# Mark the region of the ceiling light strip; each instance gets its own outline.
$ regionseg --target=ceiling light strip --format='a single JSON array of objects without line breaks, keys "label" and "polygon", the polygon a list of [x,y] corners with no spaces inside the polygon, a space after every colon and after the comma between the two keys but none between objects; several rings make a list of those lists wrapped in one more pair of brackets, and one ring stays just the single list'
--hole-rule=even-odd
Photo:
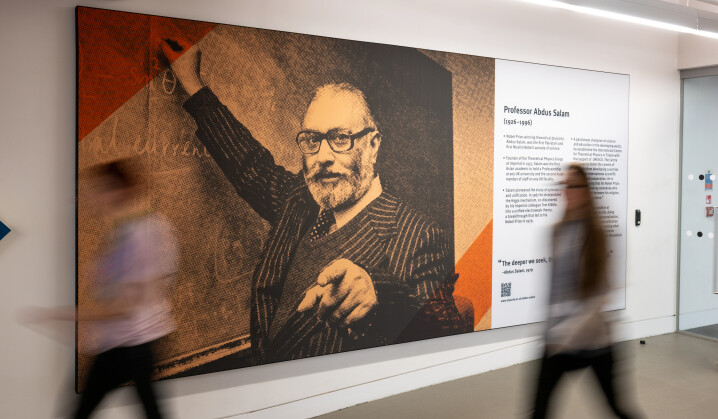
[{"label": "ceiling light strip", "polygon": [[692,28],[658,21],[619,13],[582,6],[565,3],[557,0],[519,0],[526,3],[568,10],[580,13],[631,23],[688,34],[718,39],[718,33],[702,30]]}]

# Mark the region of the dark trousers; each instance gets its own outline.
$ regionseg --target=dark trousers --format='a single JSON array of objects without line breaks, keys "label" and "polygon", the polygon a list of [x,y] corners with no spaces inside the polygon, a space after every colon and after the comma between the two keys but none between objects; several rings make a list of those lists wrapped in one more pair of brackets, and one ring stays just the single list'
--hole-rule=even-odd
[{"label": "dark trousers", "polygon": [[98,355],[92,365],[74,418],[88,418],[107,393],[127,382],[134,381],[147,418],[161,418],[155,393],[153,389],[151,380],[154,364],[154,358],[150,342],[141,345],[128,347],[119,347],[111,349]]},{"label": "dark trousers", "polygon": [[591,368],[600,385],[609,405],[618,418],[630,418],[628,414],[617,402],[614,384],[615,379],[613,354],[611,348],[605,348],[600,350],[583,352],[575,354],[559,354],[551,356],[544,355],[541,363],[534,407],[533,418],[545,418],[548,409],[551,394],[561,377],[566,372],[586,368]]}]

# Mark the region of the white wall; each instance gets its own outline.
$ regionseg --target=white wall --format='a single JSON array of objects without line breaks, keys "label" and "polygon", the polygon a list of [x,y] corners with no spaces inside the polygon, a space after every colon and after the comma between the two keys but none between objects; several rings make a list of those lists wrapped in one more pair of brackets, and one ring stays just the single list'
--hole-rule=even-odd
[{"label": "white wall", "polygon": [[695,36],[696,35],[681,34],[678,39],[678,69],[686,69],[697,68],[718,65],[718,40],[710,38]]},{"label": "white wall", "polygon": [[[642,226],[628,229],[627,306],[617,333],[623,340],[675,331],[678,200],[678,171],[680,84],[677,70],[678,38],[675,34],[503,0],[394,0],[276,2],[272,1],[208,0],[201,2],[185,0],[84,0],[82,5],[457,52],[493,57],[630,74],[629,215],[638,207],[644,212]],[[17,324],[12,316],[22,306],[72,304],[74,299],[75,48],[73,7],[78,3],[72,0],[5,0],[0,7],[1,94],[0,111],[0,218],[15,230],[0,243],[0,277],[5,285],[0,296],[0,386],[0,417],[50,417],[57,413],[57,405],[71,401],[72,348]],[[178,418],[212,418],[245,414],[252,417],[305,417],[400,392],[525,361],[538,356],[540,325],[530,325],[226,372],[160,383],[170,410]],[[134,417],[134,401],[125,388],[107,401],[102,417]]]}]

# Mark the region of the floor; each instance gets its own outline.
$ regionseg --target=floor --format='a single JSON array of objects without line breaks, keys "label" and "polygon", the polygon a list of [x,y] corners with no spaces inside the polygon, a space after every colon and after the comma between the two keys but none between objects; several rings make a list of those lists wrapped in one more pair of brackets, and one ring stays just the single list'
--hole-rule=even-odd
[{"label": "floor", "polygon": [[[644,339],[645,344],[635,341],[624,342],[617,347],[618,366],[623,373],[622,388],[638,418],[671,418],[685,419],[718,417],[718,367],[718,342],[687,334],[674,333]],[[348,408],[318,417],[325,419],[410,418],[527,418],[538,363],[535,361],[421,389]],[[572,418],[608,418],[613,417],[604,402],[594,378],[589,371],[573,372],[563,379],[554,395],[550,417],[565,419]]]},{"label": "floor", "polygon": [[710,325],[692,329],[688,329],[684,331],[693,334],[702,336],[718,340],[718,324],[713,324],[715,325]]}]

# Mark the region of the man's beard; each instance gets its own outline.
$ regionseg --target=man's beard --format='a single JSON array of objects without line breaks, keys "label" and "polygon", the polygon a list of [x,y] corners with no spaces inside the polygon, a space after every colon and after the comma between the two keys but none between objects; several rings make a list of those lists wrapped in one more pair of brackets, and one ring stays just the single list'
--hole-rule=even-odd
[{"label": "man's beard", "polygon": [[352,162],[350,167],[346,168],[336,164],[329,167],[323,167],[318,163],[309,168],[304,164],[304,174],[307,185],[314,199],[322,209],[331,210],[341,209],[349,206],[361,198],[368,190],[374,175],[374,166],[369,156],[364,155]]}]

